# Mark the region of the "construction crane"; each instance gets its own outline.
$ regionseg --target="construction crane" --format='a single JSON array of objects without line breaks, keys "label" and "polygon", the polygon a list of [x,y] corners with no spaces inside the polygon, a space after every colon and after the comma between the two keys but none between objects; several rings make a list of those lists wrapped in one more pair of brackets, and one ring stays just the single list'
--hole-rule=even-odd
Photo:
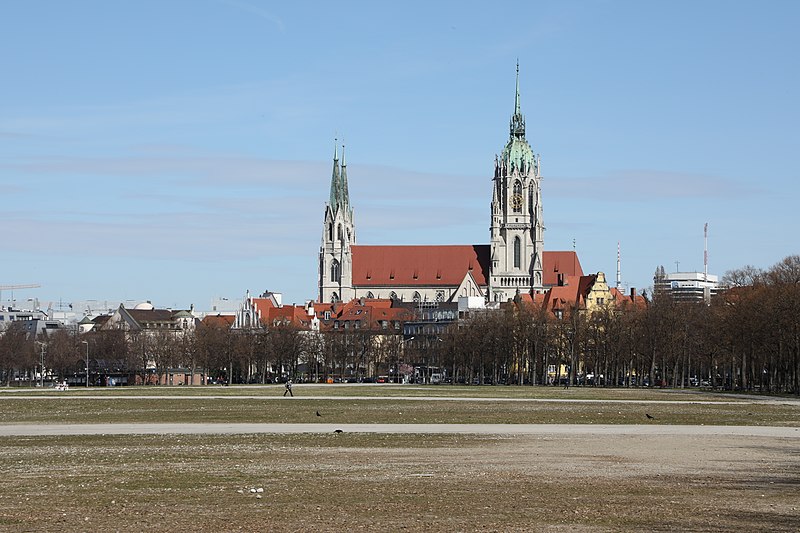
[{"label": "construction crane", "polygon": [[2,290],[12,290],[12,300],[13,298],[13,290],[20,289],[38,288],[42,286],[39,284],[24,284],[20,285],[0,285],[0,305],[2,302]]}]

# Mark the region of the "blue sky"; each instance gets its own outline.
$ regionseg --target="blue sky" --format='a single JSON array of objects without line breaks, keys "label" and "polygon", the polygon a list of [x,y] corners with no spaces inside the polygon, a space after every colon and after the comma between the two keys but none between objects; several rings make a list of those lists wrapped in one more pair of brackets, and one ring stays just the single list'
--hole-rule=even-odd
[{"label": "blue sky", "polygon": [[255,0],[3,1],[0,12],[0,190],[4,226],[0,243],[0,284],[42,283],[42,288],[18,293],[46,300],[151,300],[159,306],[208,308],[212,296],[235,298],[267,289],[282,292],[289,303],[316,298],[316,267],[335,136],[344,139],[359,244],[487,243],[493,160],[506,141],[513,106],[515,63],[519,58],[522,107],[529,141],[542,158],[546,250],[577,249],[585,271],[615,276],[617,241],[622,247],[622,278],[626,286],[649,287],[655,268],[703,270],[703,223],[709,222],[709,270],[717,274],[749,264],[765,268],[798,250],[800,75],[800,5],[796,2],[259,2]]}]

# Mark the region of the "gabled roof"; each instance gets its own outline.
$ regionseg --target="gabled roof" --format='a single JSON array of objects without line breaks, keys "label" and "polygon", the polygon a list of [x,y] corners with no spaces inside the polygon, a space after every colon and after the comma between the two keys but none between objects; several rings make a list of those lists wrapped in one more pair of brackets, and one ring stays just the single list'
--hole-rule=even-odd
[{"label": "gabled roof", "polygon": [[235,316],[231,315],[224,315],[219,314],[215,315],[208,315],[203,318],[201,322],[203,325],[213,327],[226,327],[230,328],[235,320]]},{"label": "gabled roof", "polygon": [[135,309],[129,309],[122,307],[136,322],[140,324],[144,323],[163,322],[172,322],[174,313],[173,311],[165,309],[151,309],[147,310]]},{"label": "gabled roof", "polygon": [[616,305],[620,307],[627,305],[631,305],[638,308],[643,308],[647,306],[647,301],[643,295],[639,294],[632,290],[632,294],[628,295],[624,294],[615,287],[610,287],[610,291]]},{"label": "gabled roof", "polygon": [[554,286],[558,285],[558,278],[561,273],[566,277],[583,276],[583,272],[576,251],[543,251],[543,282],[544,286]]},{"label": "gabled roof", "polygon": [[[412,314],[406,307],[394,307],[391,299],[354,299],[348,302],[334,304],[314,303],[314,310],[321,322],[322,329],[328,330],[333,328],[334,322],[360,322],[364,329],[381,329],[384,321],[388,322],[403,321],[410,319]],[[329,318],[325,318],[326,311],[330,313]]]},{"label": "gabled roof", "polygon": [[278,322],[287,323],[297,327],[308,327],[310,323],[311,318],[308,314],[303,306],[287,305],[280,307],[272,307],[267,310],[266,316],[262,314],[262,322],[267,324],[268,327]]},{"label": "gabled roof", "polygon": [[489,245],[461,245],[401,246],[397,245],[375,246],[353,245],[351,249],[353,258],[353,285],[358,287],[441,286],[456,286],[460,284],[466,272],[470,271],[479,285],[486,286],[489,266]]},{"label": "gabled roof", "polygon": [[96,324],[96,327],[105,325],[110,319],[112,315],[100,315],[91,320]]},{"label": "gabled roof", "polygon": [[[376,246],[355,245],[351,246],[353,261],[353,287],[458,286],[468,271],[480,287],[487,287],[490,263],[490,245],[380,245]],[[557,285],[559,276],[582,276],[583,272],[576,251],[543,251],[543,285],[548,286]]]}]

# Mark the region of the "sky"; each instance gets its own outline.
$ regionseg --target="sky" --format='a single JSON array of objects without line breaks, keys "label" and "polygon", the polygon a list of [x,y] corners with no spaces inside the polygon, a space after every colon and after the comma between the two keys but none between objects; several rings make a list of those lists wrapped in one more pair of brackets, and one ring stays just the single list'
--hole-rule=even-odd
[{"label": "sky", "polygon": [[41,301],[148,300],[161,307],[209,309],[212,297],[240,298],[267,290],[284,293],[284,303],[300,303],[317,297],[317,260],[336,140],[345,147],[358,244],[487,244],[494,156],[505,146],[514,102],[515,68],[519,60],[521,103],[530,144],[541,157],[546,250],[577,250],[584,270],[615,278],[619,241],[624,287],[648,288],[659,264],[669,272],[703,270],[703,226],[708,223],[709,272],[718,275],[750,264],[764,269],[799,250],[800,136],[800,2],[725,1],[261,2],[254,0],[149,0],[87,1],[3,0],[0,21],[0,285],[41,284],[40,288],[15,291],[16,300],[34,297]]}]

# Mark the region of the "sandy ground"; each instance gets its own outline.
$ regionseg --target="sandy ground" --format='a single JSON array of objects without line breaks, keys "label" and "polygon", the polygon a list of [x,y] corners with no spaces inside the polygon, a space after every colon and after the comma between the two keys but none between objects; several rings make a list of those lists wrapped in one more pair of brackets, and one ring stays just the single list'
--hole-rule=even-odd
[{"label": "sandy ground", "polygon": [[759,426],[626,425],[572,424],[358,424],[254,423],[222,424],[218,423],[114,423],[110,424],[15,424],[0,426],[0,436],[104,435],[137,435],[194,434],[243,434],[266,433],[270,434],[331,433],[337,430],[349,433],[410,434],[543,435],[559,435],[588,437],[604,435],[653,436],[739,436],[785,438],[800,438],[800,428]]},{"label": "sandy ground", "polygon": [[[702,428],[703,433],[673,426],[591,428],[586,426],[534,427],[539,433],[506,433],[487,426],[488,435],[439,434],[369,435],[362,433],[283,433],[116,436],[93,436],[89,441],[66,437],[13,437],[2,450],[4,461],[0,466],[0,531],[310,531],[710,531],[768,531],[792,532],[800,530],[800,447],[795,432],[788,437],[755,433],[778,428]],[[241,427],[206,427],[213,430],[238,431]],[[254,487],[263,488],[263,495],[250,492]],[[117,429],[143,429],[119,424]],[[321,423],[315,430],[330,429]]]},{"label": "sandy ground", "polygon": [[[0,427],[0,531],[277,531],[678,531],[800,531],[800,427],[643,424],[466,424],[195,423],[9,424]],[[468,398],[463,401],[575,402],[571,399],[526,399]],[[408,401],[460,401],[454,398],[406,397]],[[323,400],[377,399],[360,397],[316,397]],[[730,403],[766,401],[748,397]],[[264,488],[263,497],[249,491],[255,487]],[[796,400],[769,399],[782,403]]]}]

